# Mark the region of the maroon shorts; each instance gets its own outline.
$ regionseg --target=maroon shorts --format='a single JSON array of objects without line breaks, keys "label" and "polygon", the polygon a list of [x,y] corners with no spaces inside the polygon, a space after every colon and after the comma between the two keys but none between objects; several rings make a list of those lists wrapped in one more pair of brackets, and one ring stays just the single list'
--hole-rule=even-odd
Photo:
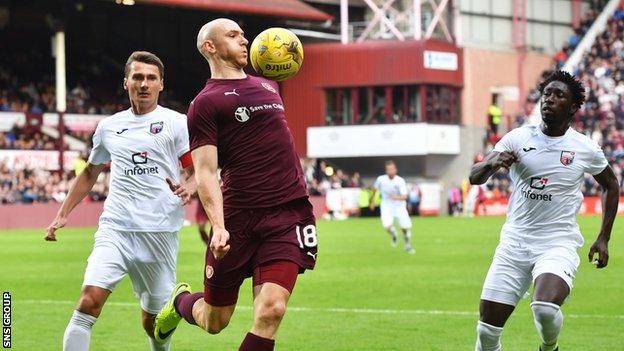
[{"label": "maroon shorts", "polygon": [[[208,247],[205,259],[205,273],[204,278],[205,292],[204,297],[207,303],[214,306],[225,306],[235,304],[237,300],[239,288],[245,278],[253,276],[258,267],[262,267],[280,261],[289,261],[295,263],[299,268],[300,275],[306,270],[314,268],[317,254],[317,240],[315,222],[312,206],[307,198],[302,198],[275,207],[258,209],[226,209],[224,213],[225,226],[230,235],[230,250],[222,259],[217,261]],[[278,280],[274,282],[281,285]]]},{"label": "maroon shorts", "polygon": [[200,200],[198,200],[197,203],[195,218],[197,223],[207,223],[208,221],[208,217],[206,213]]}]

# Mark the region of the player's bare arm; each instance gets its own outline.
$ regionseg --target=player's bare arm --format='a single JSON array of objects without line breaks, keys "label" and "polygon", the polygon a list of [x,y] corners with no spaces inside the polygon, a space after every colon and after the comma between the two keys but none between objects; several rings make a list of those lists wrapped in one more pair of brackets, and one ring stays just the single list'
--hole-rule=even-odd
[{"label": "player's bare arm", "polygon": [[601,186],[603,190],[602,194],[603,214],[600,232],[595,243],[591,246],[588,257],[590,262],[593,262],[595,254],[598,254],[597,264],[597,268],[603,268],[607,266],[609,257],[608,250],[608,242],[610,239],[612,228],[617,213],[619,198],[619,186],[618,181],[611,167],[607,166],[602,172],[594,176],[596,180]]},{"label": "player's bare arm", "polygon": [[374,201],[377,191],[377,189],[373,188],[370,199],[370,203],[369,207],[371,211],[374,211],[376,206],[375,201]]},{"label": "player's bare arm", "polygon": [[186,205],[190,203],[193,197],[197,191],[197,184],[196,186],[194,167],[190,166],[181,170],[181,182],[179,183],[175,181],[170,177],[166,177],[166,181],[171,191],[182,200],[182,205]]},{"label": "player's bare arm", "polygon": [[197,186],[198,195],[212,226],[212,235],[210,248],[216,259],[219,259],[226,255],[230,248],[228,242],[230,236],[224,225],[223,200],[218,178],[218,157],[216,145],[206,145],[192,150],[192,155],[195,172],[195,179]]},{"label": "player's bare arm", "polygon": [[406,195],[393,195],[391,198],[394,200],[400,201],[404,201],[407,200],[408,196]]},{"label": "player's bare arm", "polygon": [[65,226],[67,222],[67,218],[76,205],[88,194],[97,180],[98,177],[104,167],[104,164],[96,165],[89,163],[84,170],[76,179],[71,186],[69,190],[66,198],[63,202],[55,218],[52,222],[46,229],[46,235],[44,239],[47,241],[56,241],[55,231]]},{"label": "player's bare arm", "polygon": [[488,178],[501,168],[509,168],[514,163],[518,161],[517,157],[514,153],[505,151],[501,152],[492,151],[494,152],[489,153],[483,161],[477,163],[472,166],[469,178],[471,185],[478,185],[486,182]]}]

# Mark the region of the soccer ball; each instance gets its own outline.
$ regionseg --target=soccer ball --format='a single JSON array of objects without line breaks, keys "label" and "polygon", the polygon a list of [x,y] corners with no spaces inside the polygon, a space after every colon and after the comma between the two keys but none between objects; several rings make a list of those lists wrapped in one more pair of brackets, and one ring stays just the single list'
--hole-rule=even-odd
[{"label": "soccer ball", "polygon": [[251,44],[250,51],[250,60],[254,70],[266,78],[277,81],[282,81],[291,77],[297,73],[302,65],[304,56],[302,44],[296,35],[289,30],[283,28],[273,27],[265,30],[258,35]]}]

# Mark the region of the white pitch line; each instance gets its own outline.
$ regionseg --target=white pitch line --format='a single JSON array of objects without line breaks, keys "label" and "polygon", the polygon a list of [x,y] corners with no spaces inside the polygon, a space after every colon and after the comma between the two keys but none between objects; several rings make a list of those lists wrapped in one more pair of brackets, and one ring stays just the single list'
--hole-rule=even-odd
[{"label": "white pitch line", "polygon": [[[471,311],[430,310],[390,309],[375,309],[353,308],[328,308],[298,307],[288,307],[287,311],[298,312],[315,312],[334,313],[357,314],[406,315],[420,315],[443,316],[474,317],[478,317],[478,313]],[[61,305],[75,305],[77,301],[59,300],[15,300],[15,303]],[[564,314],[566,318],[593,318],[598,319],[602,318],[615,319],[624,319],[624,315],[578,314]],[[135,307],[139,307],[139,301],[135,302],[107,302],[106,306]],[[239,305],[235,308],[245,310],[253,310],[252,306]]]}]

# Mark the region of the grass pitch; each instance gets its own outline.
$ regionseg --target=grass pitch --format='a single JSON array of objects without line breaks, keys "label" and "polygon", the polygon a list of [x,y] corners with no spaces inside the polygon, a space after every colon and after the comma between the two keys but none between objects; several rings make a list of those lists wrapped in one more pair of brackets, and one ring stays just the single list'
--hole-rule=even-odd
[{"label": "grass pitch", "polygon": [[[473,350],[480,290],[498,240],[498,233],[505,218],[415,218],[413,232],[416,255],[406,255],[400,247],[392,248],[377,219],[356,219],[340,222],[318,222],[319,260],[316,269],[300,277],[278,336],[276,350]],[[12,294],[12,341],[14,350],[61,350],[63,333],[78,297],[87,258],[92,248],[94,228],[61,229],[57,243],[44,242],[42,230],[1,231],[2,264],[0,288]],[[623,350],[624,320],[624,241],[621,218],[616,222],[610,246],[611,259],[607,270],[597,270],[587,262],[587,251],[599,229],[600,217],[586,217],[579,220],[587,242],[580,252],[581,263],[572,294],[563,309],[565,320],[560,342],[561,350]],[[148,350],[147,340],[140,325],[140,307],[131,290],[130,282],[127,277],[111,296],[94,328],[90,350]],[[250,284],[248,280],[241,289],[238,307],[228,328],[218,335],[212,336],[183,322],[174,335],[172,350],[236,350],[252,321]],[[202,289],[203,259],[204,246],[193,226],[182,230],[177,279],[190,282],[194,290]],[[523,300],[506,326],[502,341],[505,350],[538,350],[538,341],[527,300]]]}]

